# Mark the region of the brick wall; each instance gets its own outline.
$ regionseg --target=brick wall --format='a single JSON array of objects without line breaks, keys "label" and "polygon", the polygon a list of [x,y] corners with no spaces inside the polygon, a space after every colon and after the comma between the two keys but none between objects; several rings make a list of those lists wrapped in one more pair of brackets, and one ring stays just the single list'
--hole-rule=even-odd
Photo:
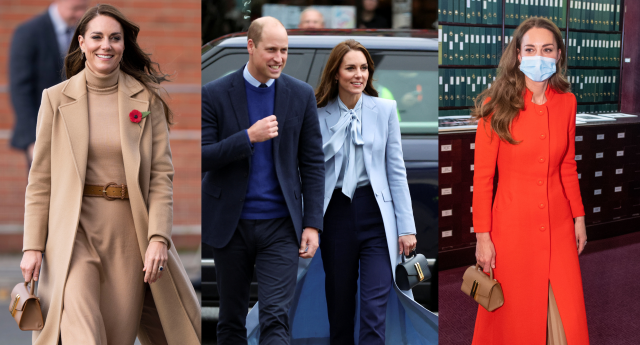
[{"label": "brick wall", "polygon": [[[170,96],[167,100],[175,113],[175,124],[171,133],[171,145],[176,173],[174,183],[174,222],[177,232],[186,231],[192,238],[200,223],[200,23],[200,0],[157,0],[151,1],[135,0],[104,2],[115,6],[141,27],[138,43],[145,51],[152,54],[152,59],[160,64],[162,71],[172,75],[172,82],[164,84]],[[9,140],[14,121],[14,116],[8,93],[8,54],[13,32],[19,24],[45,11],[51,2],[40,0],[1,0],[0,5],[0,234],[12,232],[15,226],[23,224],[24,195],[26,184],[26,166],[23,152],[9,148]],[[91,1],[91,7],[99,2]]]}]

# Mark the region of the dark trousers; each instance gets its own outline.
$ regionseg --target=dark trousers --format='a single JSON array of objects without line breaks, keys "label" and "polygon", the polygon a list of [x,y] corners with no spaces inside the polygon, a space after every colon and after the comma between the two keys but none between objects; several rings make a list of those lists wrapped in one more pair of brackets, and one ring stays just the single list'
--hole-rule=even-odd
[{"label": "dark trousers", "polygon": [[354,338],[358,269],[360,270],[360,319],[359,344],[364,345],[385,344],[385,330],[386,308],[392,280],[388,248],[382,216],[370,185],[357,188],[352,201],[338,189],[335,190],[325,214],[323,231],[320,244],[324,269],[326,275],[325,286],[330,328],[331,345],[354,344]]},{"label": "dark trousers", "polygon": [[236,345],[247,344],[246,317],[248,312],[251,282],[255,267],[258,285],[260,336],[260,344],[290,344],[288,312],[296,285],[298,258],[298,243],[294,227],[290,217],[265,220],[241,220],[230,242],[224,248],[218,249],[213,248],[217,284],[220,297],[220,310],[217,331],[217,340],[220,345]]}]

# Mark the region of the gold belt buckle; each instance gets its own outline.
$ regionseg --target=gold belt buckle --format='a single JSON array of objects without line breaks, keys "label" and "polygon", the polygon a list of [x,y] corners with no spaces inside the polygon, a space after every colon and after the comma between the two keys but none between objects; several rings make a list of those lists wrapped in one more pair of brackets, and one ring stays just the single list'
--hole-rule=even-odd
[{"label": "gold belt buckle", "polygon": [[[117,183],[113,182],[108,182],[104,187],[102,191],[103,197],[108,200],[111,201],[119,198],[116,197],[111,197],[107,195],[107,189],[111,186],[117,186]],[[119,199],[124,200],[125,198],[126,189],[126,185],[122,184],[121,187],[121,195]]]},{"label": "gold belt buckle", "polygon": [[419,280],[420,282],[424,280],[424,275],[420,265],[417,261],[414,265],[419,276]]},{"label": "gold belt buckle", "polygon": [[118,185],[114,182],[108,182],[104,187],[102,191],[103,195],[104,198],[110,201],[115,200],[116,198],[108,196],[107,193],[107,188],[113,185]]},{"label": "gold belt buckle", "polygon": [[18,293],[16,296],[16,299],[10,311],[12,316],[13,317],[14,317],[17,310],[16,308],[20,298],[20,296]]}]

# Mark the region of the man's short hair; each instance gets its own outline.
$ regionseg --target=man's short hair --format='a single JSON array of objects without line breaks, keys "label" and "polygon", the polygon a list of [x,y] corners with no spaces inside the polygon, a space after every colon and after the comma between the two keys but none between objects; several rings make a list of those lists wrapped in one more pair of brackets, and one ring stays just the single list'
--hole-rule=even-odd
[{"label": "man's short hair", "polygon": [[[263,29],[265,24],[264,21],[258,20],[254,20],[250,25],[248,29],[247,37],[248,41],[250,39],[255,43],[253,44],[257,47],[261,39]],[[261,17],[264,18],[272,18],[275,20],[284,28],[284,26],[278,19],[271,17]]]}]

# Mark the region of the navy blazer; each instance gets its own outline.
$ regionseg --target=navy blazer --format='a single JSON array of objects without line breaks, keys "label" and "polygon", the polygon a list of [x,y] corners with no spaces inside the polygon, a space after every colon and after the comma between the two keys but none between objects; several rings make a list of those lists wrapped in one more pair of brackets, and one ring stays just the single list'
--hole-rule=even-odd
[{"label": "navy blazer", "polygon": [[62,74],[63,66],[63,59],[60,55],[58,43],[53,24],[47,10],[46,12],[18,26],[14,33],[10,48],[9,67],[10,96],[16,119],[11,143],[13,147],[24,150],[31,144],[35,142],[35,137],[37,117],[43,90],[59,83],[65,80]]},{"label": "navy blazer", "polygon": [[[233,73],[206,84],[202,89],[202,171],[204,175],[202,182],[202,241],[215,248],[222,248],[230,241],[239,221],[248,184],[252,150],[245,131],[250,125],[243,72],[243,68]],[[277,177],[299,240],[304,226],[322,229],[324,189],[324,157],[314,92],[311,86],[284,73],[275,81],[276,90],[274,110],[278,123],[278,136],[273,139],[273,155]]]}]

